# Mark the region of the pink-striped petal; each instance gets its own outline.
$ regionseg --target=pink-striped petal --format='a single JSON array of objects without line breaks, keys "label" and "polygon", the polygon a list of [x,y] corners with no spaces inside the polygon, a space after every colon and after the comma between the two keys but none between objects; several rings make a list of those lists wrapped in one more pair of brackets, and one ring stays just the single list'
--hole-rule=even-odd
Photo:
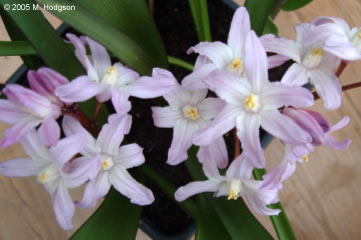
[{"label": "pink-striped petal", "polygon": [[56,218],[60,226],[65,230],[69,230],[73,228],[72,222],[72,218],[74,214],[75,210],[75,207],[67,188],[64,183],[60,182],[56,190],[52,196],[53,207],[55,212]]},{"label": "pink-striped petal", "polygon": [[89,157],[82,157],[75,159],[69,163],[68,170],[69,171],[65,172],[64,176],[68,181],[68,186],[73,188],[81,185],[86,182],[86,181],[91,180],[98,176],[98,174],[101,169],[101,154],[96,154],[95,156]]},{"label": "pink-striped petal", "polygon": [[229,162],[228,156],[227,147],[223,138],[224,137],[221,137],[210,144],[205,146],[201,146],[198,151],[197,156],[199,160],[203,165],[214,164],[219,168],[226,168],[228,165],[228,160]]},{"label": "pink-striped petal", "polygon": [[270,56],[267,58],[268,62],[268,69],[271,69],[279,66],[283,64],[284,63],[289,60],[289,57],[288,57],[281,55],[277,55],[279,54]]},{"label": "pink-striped petal", "polygon": [[110,57],[105,48],[101,45],[88,37],[84,37],[85,41],[88,43],[91,53],[91,58],[93,66],[99,77],[103,77],[106,72],[111,65]]},{"label": "pink-striped petal", "polygon": [[283,76],[281,82],[288,85],[293,86],[302,86],[308,83],[308,77],[306,69],[300,64],[296,63],[295,63],[291,65]]},{"label": "pink-striped petal", "polygon": [[16,159],[0,163],[0,173],[6,176],[11,177],[24,177],[35,176],[43,169],[45,165],[44,162],[40,161],[36,161],[31,159]]},{"label": "pink-striped petal", "polygon": [[197,105],[198,110],[201,117],[205,120],[210,120],[215,118],[217,114],[221,111],[225,104],[224,101],[218,98],[207,98],[205,99]]},{"label": "pink-striped petal", "polygon": [[301,50],[299,46],[294,41],[283,38],[277,38],[272,34],[268,34],[261,37],[260,38],[262,44],[266,51],[269,52],[276,53],[280,55],[285,56],[293,60],[298,63],[302,62],[301,61]]},{"label": "pink-striped petal", "polygon": [[145,161],[145,158],[143,152],[143,148],[142,148],[137,144],[127,144],[129,145],[124,145],[119,148],[119,150],[118,154],[114,159],[116,163],[127,169],[142,165]]},{"label": "pink-striped petal", "polygon": [[190,90],[195,90],[206,89],[207,85],[202,81],[213,71],[217,69],[217,66],[213,63],[207,63],[194,70],[191,74],[187,75],[182,81],[182,86],[187,89]]},{"label": "pink-striped petal", "polygon": [[114,108],[118,114],[124,114],[128,113],[131,109],[131,103],[129,100],[129,94],[123,91],[119,90],[113,90],[112,92],[112,96],[111,100],[114,107]]},{"label": "pink-striped petal", "polygon": [[213,181],[207,180],[209,181],[204,181],[192,182],[184,186],[179,188],[175,193],[175,199],[180,202],[194,195],[205,192],[215,192],[219,190],[221,183],[222,182]]},{"label": "pink-striped petal", "polygon": [[11,102],[7,100],[0,99],[0,121],[10,124],[15,124],[20,121],[28,115],[30,113],[25,112],[22,107],[17,104]]},{"label": "pink-striped petal", "polygon": [[51,117],[49,117],[41,124],[38,130],[38,133],[41,140],[44,145],[48,146],[52,146],[56,145],[56,144],[60,138],[60,128],[57,122]]},{"label": "pink-striped petal", "polygon": [[180,111],[177,111],[172,108],[168,106],[169,107],[152,107],[154,125],[157,127],[164,128],[173,128],[175,124],[178,119],[182,118]]},{"label": "pink-striped petal", "polygon": [[56,96],[58,96],[63,102],[68,103],[79,102],[83,102],[103,92],[105,89],[103,86],[92,80],[90,80],[88,76],[80,76],[75,79],[69,83],[65,85],[58,87],[55,92]]}]

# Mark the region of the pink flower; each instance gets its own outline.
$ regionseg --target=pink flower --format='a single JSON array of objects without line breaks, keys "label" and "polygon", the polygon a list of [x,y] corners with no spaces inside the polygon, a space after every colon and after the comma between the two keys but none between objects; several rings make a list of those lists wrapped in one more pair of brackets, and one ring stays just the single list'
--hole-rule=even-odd
[{"label": "pink flower", "polygon": [[54,207],[54,211],[58,222],[63,229],[68,230],[72,229],[72,218],[74,214],[75,207],[67,189],[79,186],[92,177],[91,172],[84,170],[88,168],[88,164],[77,164],[77,162],[71,164],[69,160],[83,149],[85,145],[85,138],[80,134],[75,135],[61,140],[54,146],[49,149],[42,144],[36,132],[32,131],[25,136],[21,141],[23,148],[30,157],[30,159],[21,159],[11,160],[0,164],[0,172],[4,175],[11,177],[20,177],[37,176],[39,182],[44,186],[51,196]]},{"label": "pink flower", "polygon": [[[152,107],[154,124],[158,127],[174,129],[172,143],[168,153],[168,159],[167,163],[171,165],[176,165],[187,159],[187,151],[192,145],[192,137],[195,132],[206,127],[216,115],[224,105],[224,103],[221,99],[215,98],[206,98],[208,90],[204,89],[193,91],[189,91],[178,85],[177,89],[163,96],[170,105],[166,107]],[[218,161],[218,166],[222,168],[226,167],[228,163],[228,157],[225,143],[222,136],[207,146],[201,147],[199,154],[204,154],[209,156],[208,161]],[[169,71],[167,74],[171,81],[176,81],[173,75]],[[220,155],[219,157],[215,158],[216,155]],[[153,81],[157,81],[156,77]]]},{"label": "pink flower", "polygon": [[[269,34],[261,37],[262,43],[267,52],[272,52],[290,58],[296,62],[290,67],[282,78],[281,82],[293,86],[301,86],[309,82],[315,86],[317,92],[324,101],[324,107],[330,110],[339,108],[342,100],[341,95],[342,89],[338,77],[334,74],[340,64],[340,59],[337,57],[324,50],[324,39],[321,34],[316,33],[310,34],[310,24],[299,24],[296,28],[297,36],[297,40],[293,41],[282,38],[277,38],[273,35]],[[279,65],[280,64],[287,59],[285,58],[281,59],[276,56]]]},{"label": "pink flower", "polygon": [[271,209],[266,206],[274,201],[277,197],[278,192],[277,189],[260,189],[262,181],[251,180],[251,176],[253,167],[249,165],[250,160],[246,160],[244,155],[241,155],[235,159],[228,168],[225,176],[220,175],[218,170],[215,164],[209,164],[203,165],[203,170],[208,179],[209,180],[192,182],[178,189],[175,194],[175,199],[178,201],[182,201],[196,194],[204,192],[214,192],[214,197],[228,196],[228,200],[235,200],[240,197],[244,196],[246,197],[251,208],[257,213],[267,215],[278,215],[281,211],[278,209]]},{"label": "pink flower", "polygon": [[71,117],[65,116],[63,122],[63,127],[64,131],[67,136],[72,136],[80,133],[86,136],[87,141],[85,148],[81,151],[82,157],[75,160],[80,164],[84,162],[92,162],[91,171],[96,173],[96,177],[89,181],[86,186],[83,199],[76,205],[83,208],[94,208],[98,200],[106,195],[112,186],[119,192],[130,199],[132,203],[140,205],[146,205],[151,204],[154,200],[154,196],[150,190],[138,182],[128,173],[127,169],[135,167],[144,163],[143,149],[136,144],[131,144],[120,146],[125,134],[129,132],[131,124],[131,116],[127,114],[120,116],[112,117],[110,122],[104,125],[97,139],[94,139],[81,125],[78,121]]},{"label": "pink flower", "polygon": [[208,87],[201,81],[215,69],[220,69],[234,73],[241,76],[244,76],[244,67],[243,69],[245,43],[247,34],[250,30],[250,18],[246,8],[244,7],[239,7],[236,11],[233,17],[228,37],[227,45],[221,42],[202,42],[193,47],[190,48],[187,53],[195,52],[200,54],[195,65],[194,72],[183,79],[183,86],[190,90],[195,90],[204,89]]},{"label": "pink flower", "polygon": [[236,126],[238,136],[241,141],[242,147],[252,161],[255,167],[261,168],[265,168],[265,161],[259,138],[259,129],[261,126],[268,132],[287,143],[296,144],[306,143],[310,141],[310,136],[298,126],[288,117],[280,113],[278,109],[283,106],[311,106],[314,102],[312,94],[306,89],[298,86],[291,86],[281,83],[273,83],[269,82],[268,77],[267,59],[266,54],[259,40],[252,30],[247,36],[245,47],[245,55],[244,68],[247,78],[238,76],[221,70],[216,70],[211,73],[205,81],[211,90],[215,91],[218,96],[227,103],[213,121],[207,128],[195,134],[192,142],[197,145],[206,145],[218,138]]},{"label": "pink flower", "polygon": [[[83,65],[87,71],[87,76],[81,76],[75,79],[68,84],[57,88],[56,95],[63,101],[67,103],[76,102],[83,102],[95,96],[99,102],[104,102],[111,99],[115,109],[119,113],[126,113],[131,109],[131,105],[128,99],[130,95],[145,99],[158,97],[172,90],[175,82],[162,81],[162,69],[153,68],[153,76],[160,80],[155,82],[151,77],[139,77],[139,74],[131,69],[124,66],[118,62],[112,65],[109,55],[104,47],[87,37],[83,37],[79,38],[72,34],[67,34],[68,39],[74,44],[76,56]],[[91,58],[88,58],[84,44],[88,45],[91,51]]]}]

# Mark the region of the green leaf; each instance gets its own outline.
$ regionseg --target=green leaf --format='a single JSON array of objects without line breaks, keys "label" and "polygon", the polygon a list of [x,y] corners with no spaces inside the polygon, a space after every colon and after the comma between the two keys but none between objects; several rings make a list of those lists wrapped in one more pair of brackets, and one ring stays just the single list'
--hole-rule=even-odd
[{"label": "green leaf", "polygon": [[[67,46],[61,38],[47,21],[39,10],[25,10],[23,11],[6,11],[9,15],[33,46],[45,63],[50,67],[64,75],[70,79],[72,79],[80,75],[85,73],[84,69],[71,50]],[[18,4],[23,5],[28,4],[32,6],[33,2],[32,0],[0,0],[2,9],[4,4]]]},{"label": "green leaf", "polygon": [[78,3],[86,9],[87,9],[95,15],[101,18],[106,23],[125,34],[145,50],[157,61],[157,65],[164,68],[168,68],[167,56],[165,48],[158,31],[151,16],[145,0],[101,0],[103,1],[95,0],[74,0]]},{"label": "green leaf", "polygon": [[211,41],[211,33],[209,21],[208,11],[207,4],[207,0],[188,0],[189,5],[192,13],[193,21],[195,25],[198,38],[199,41]]},{"label": "green leaf", "polygon": [[[1,7],[0,8],[0,13],[5,26],[8,33],[11,39],[17,41],[19,41],[28,40],[18,27],[5,10]],[[24,63],[27,67],[29,69],[36,69],[40,67],[42,65],[39,58],[36,57],[38,56],[21,56],[22,59]],[[36,55],[36,54],[37,53],[33,54]]]},{"label": "green leaf", "polygon": [[131,204],[129,200],[112,188],[102,204],[98,209],[86,222],[71,238],[73,240],[83,240],[94,239],[111,240],[118,239],[131,240],[135,239],[139,223],[139,220],[141,212],[141,207],[137,205]]},{"label": "green leaf", "polygon": [[[200,194],[207,198],[207,203],[212,205],[222,223],[227,230],[228,234],[234,239],[272,239],[271,235],[270,235],[258,221],[249,210],[248,208],[241,199],[234,201],[230,201],[223,197],[219,198],[215,198],[208,194]],[[187,167],[194,180],[205,180],[206,178],[203,172],[202,167],[198,160],[197,161],[196,154],[199,149],[193,146],[188,152],[188,159],[186,162]]]},{"label": "green leaf", "polygon": [[251,28],[258,34],[256,35],[260,35],[262,34],[267,22],[269,14],[272,9],[274,4],[276,4],[277,0],[246,0],[245,5],[249,13],[251,22]]},{"label": "green leaf", "polygon": [[266,34],[271,33],[277,36],[279,35],[279,32],[277,27],[273,21],[271,17],[268,17],[268,21],[266,23],[265,27],[263,31],[263,34]]},{"label": "green leaf", "polygon": [[285,4],[282,5],[281,9],[285,11],[293,11],[303,7],[312,2],[312,0],[287,0]]},{"label": "green leaf", "polygon": [[191,71],[193,71],[194,67],[193,65],[183,60],[172,56],[168,56],[168,62],[173,65],[184,68],[185,69]]},{"label": "green leaf", "polygon": [[32,55],[36,55],[36,51],[28,41],[1,41],[0,44],[0,56],[17,56]]},{"label": "green leaf", "polygon": [[150,74],[152,70],[157,64],[156,60],[151,57],[147,52],[128,36],[108,24],[99,17],[95,15],[81,5],[75,2],[71,2],[64,0],[38,0],[37,2],[42,5],[46,4],[53,5],[68,5],[70,4],[75,7],[76,11],[61,11],[61,12],[54,10],[52,13],[77,30],[95,40],[101,44],[111,52],[124,63],[144,75]]}]

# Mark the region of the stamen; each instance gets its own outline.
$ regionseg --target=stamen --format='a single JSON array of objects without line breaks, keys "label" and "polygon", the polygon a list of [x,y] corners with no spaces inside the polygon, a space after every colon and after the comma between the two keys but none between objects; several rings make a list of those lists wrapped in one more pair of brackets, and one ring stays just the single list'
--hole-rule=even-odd
[{"label": "stamen", "polygon": [[251,93],[245,100],[244,102],[244,106],[248,109],[253,111],[257,110],[258,106],[259,106],[258,101],[258,96],[254,95],[256,94]]},{"label": "stamen", "polygon": [[119,73],[116,67],[112,66],[110,66],[107,71],[104,75],[103,79],[102,79],[101,83],[112,85],[115,85],[117,81],[120,74]]},{"label": "stamen", "polygon": [[306,153],[302,158],[306,163],[309,162],[309,157]]},{"label": "stamen", "polygon": [[313,56],[318,56],[316,55],[320,56],[324,56],[324,52],[323,52],[322,48],[315,48],[314,50],[313,48],[312,55]]},{"label": "stamen", "polygon": [[229,194],[227,199],[230,200],[237,200],[239,197],[240,192],[241,188],[241,181],[239,179],[235,179],[230,182],[229,189]]},{"label": "stamen", "polygon": [[114,163],[111,157],[106,156],[102,158],[102,162],[101,169],[103,171],[109,170],[114,164]]},{"label": "stamen", "polygon": [[198,120],[200,116],[199,115],[198,111],[196,107],[186,106],[185,105],[184,110],[183,108],[185,118],[189,119],[190,120]]},{"label": "stamen", "polygon": [[235,58],[232,63],[231,66],[233,70],[237,68],[240,70],[243,70],[243,63],[240,59],[239,57],[237,58]]},{"label": "stamen", "polygon": [[46,182],[46,181],[48,178],[48,174],[44,173],[42,173],[39,177],[40,182],[42,183]]}]

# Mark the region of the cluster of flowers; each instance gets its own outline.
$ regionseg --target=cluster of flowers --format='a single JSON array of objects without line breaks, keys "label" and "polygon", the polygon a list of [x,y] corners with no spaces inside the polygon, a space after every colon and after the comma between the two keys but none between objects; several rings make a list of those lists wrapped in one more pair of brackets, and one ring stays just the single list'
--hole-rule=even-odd
[{"label": "cluster of flowers", "polygon": [[[332,127],[320,113],[303,108],[314,105],[314,95],[302,86],[309,82],[313,84],[318,94],[324,101],[324,107],[330,110],[340,107],[342,88],[336,73],[340,65],[361,59],[361,30],[351,29],[342,19],[322,17],[309,24],[301,24],[296,27],[297,42],[268,35],[258,38],[250,28],[250,19],[246,8],[240,7],[235,13],[231,25],[227,44],[219,42],[202,42],[188,50],[199,54],[193,72],[179,84],[170,71],[154,68],[151,77],[142,76],[119,63],[112,64],[106,49],[91,39],[68,34],[67,38],[75,47],[75,54],[86,70],[88,75],[78,77],[70,82],[60,74],[48,68],[28,72],[29,89],[13,84],[8,84],[3,92],[9,100],[0,100],[0,120],[14,126],[5,132],[1,147],[8,147],[19,140],[30,159],[18,159],[0,163],[0,173],[12,177],[37,176],[39,181],[51,195],[57,220],[64,229],[71,229],[75,206],[86,208],[93,208],[99,199],[106,195],[111,186],[130,199],[132,203],[143,205],[151,204],[154,199],[152,192],[132,178],[127,169],[141,165],[145,161],[142,148],[135,144],[121,145],[124,137],[130,131],[132,120],[128,113],[131,109],[130,96],[146,99],[163,96],[170,106],[152,108],[154,125],[161,128],[173,128],[173,139],[168,154],[168,164],[177,165],[187,159],[187,151],[193,144],[199,146],[198,157],[209,180],[190,183],[176,190],[175,197],[179,202],[200,192],[214,192],[216,196],[228,196],[229,200],[244,196],[257,214],[276,215],[281,210],[268,208],[267,205],[278,201],[278,192],[282,187],[282,182],[295,172],[296,163],[304,161],[315,146],[327,145],[339,150],[348,147],[351,141],[337,141],[330,134],[345,126],[349,120],[348,116]],[[95,96],[99,103],[111,100],[116,113],[110,116],[96,139],[83,127],[79,120],[68,115],[64,109],[78,102],[85,101]],[[252,169],[266,167],[266,162],[259,138],[260,127],[281,141],[285,145],[284,157],[280,164],[267,173],[262,181],[252,180]],[[223,135],[235,127],[244,152],[229,164],[227,150]],[[280,82],[269,82],[268,69],[281,65],[290,58],[295,62],[287,71]],[[82,201],[73,202],[67,189],[79,186],[87,183]],[[62,115],[62,129],[65,137],[60,140],[61,130],[56,120]],[[214,91],[219,98],[207,97],[209,90]],[[219,168],[227,168],[225,176],[219,174]],[[85,45],[89,46],[92,55],[87,55]],[[267,57],[266,51],[276,54]]]}]

